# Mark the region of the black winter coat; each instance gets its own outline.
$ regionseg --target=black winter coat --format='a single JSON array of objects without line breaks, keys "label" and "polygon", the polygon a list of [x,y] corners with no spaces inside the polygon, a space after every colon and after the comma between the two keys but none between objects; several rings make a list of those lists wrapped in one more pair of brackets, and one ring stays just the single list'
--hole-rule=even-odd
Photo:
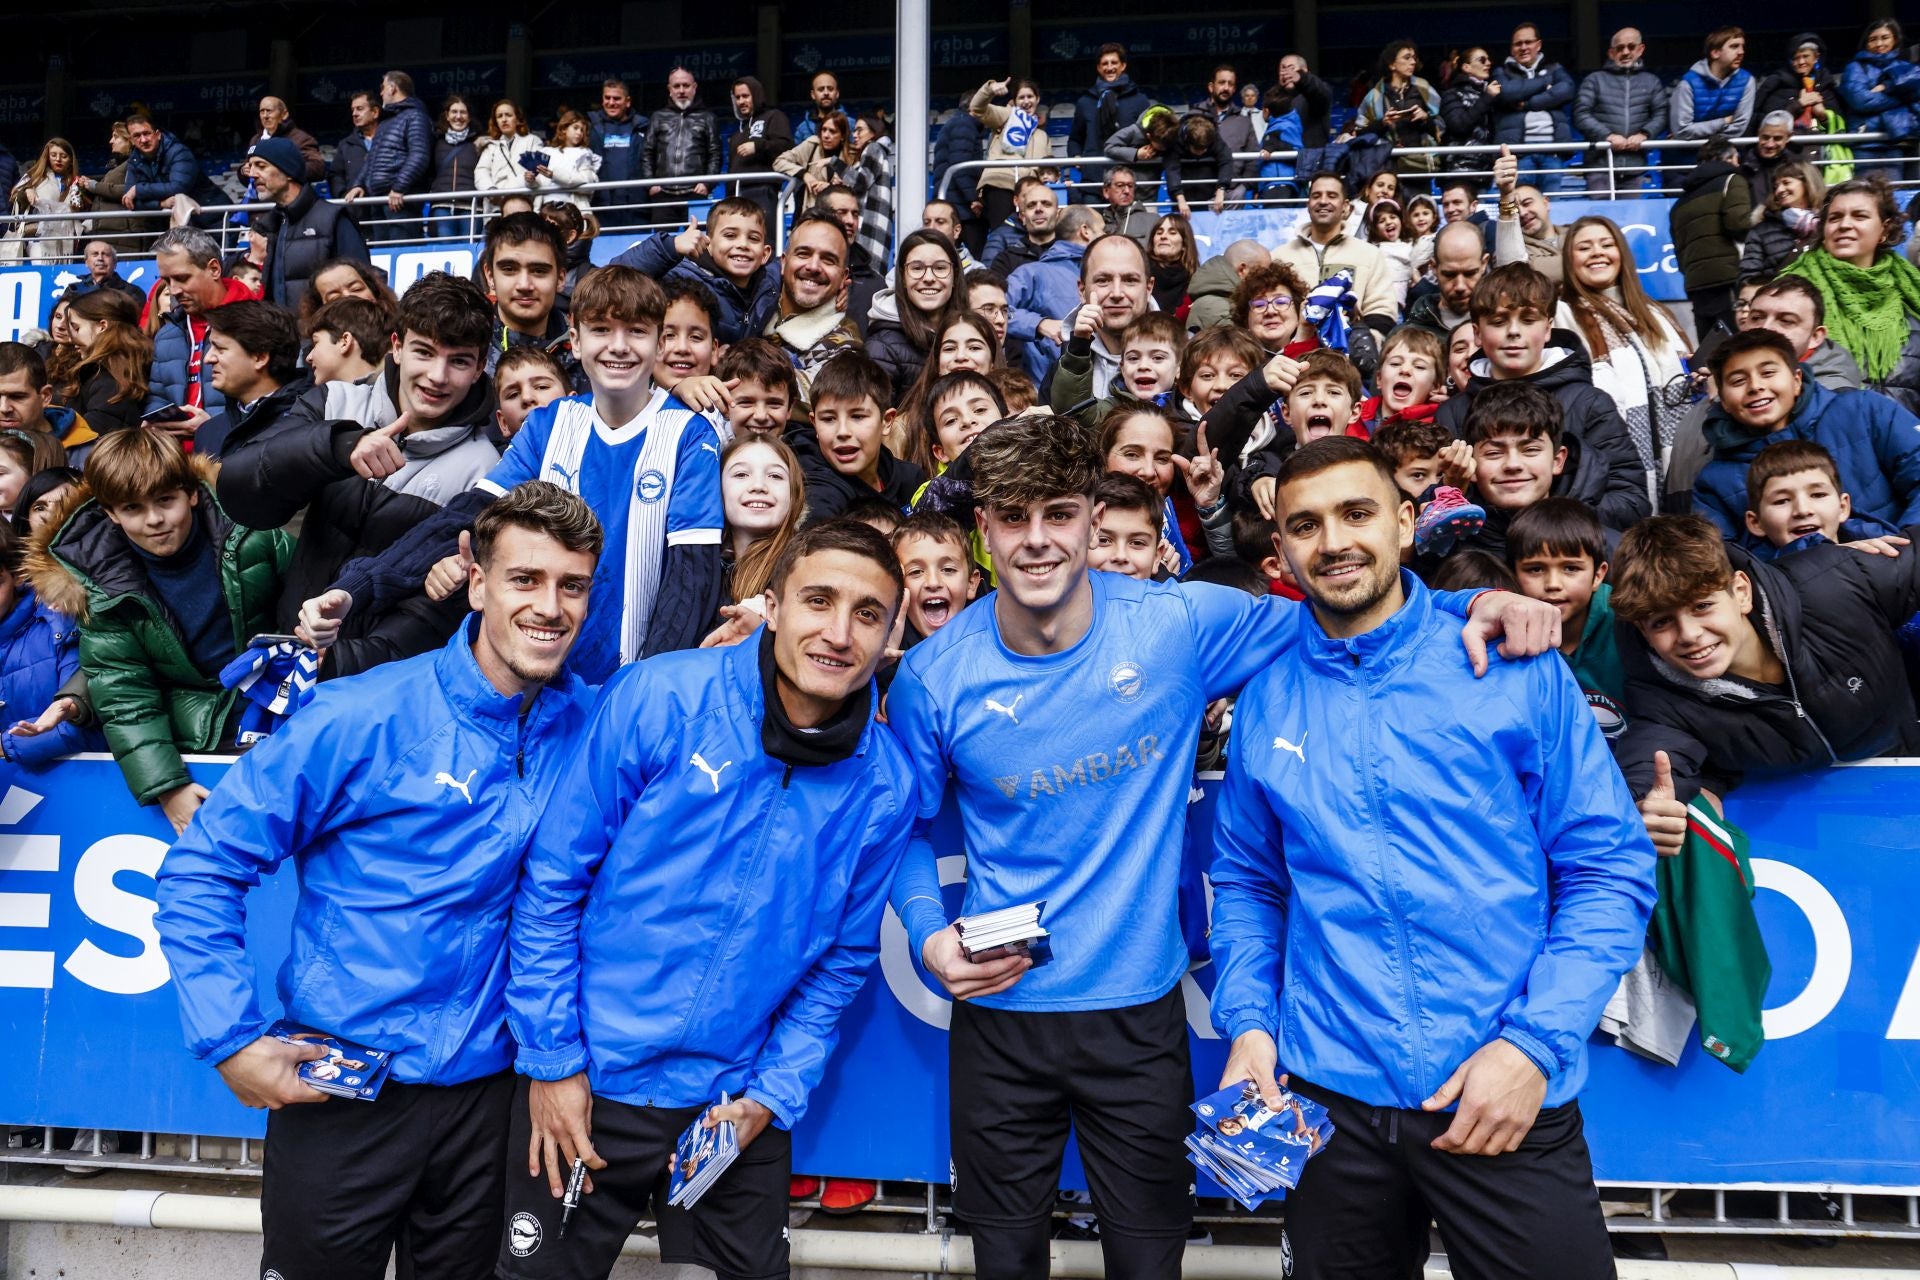
[{"label": "black winter coat", "polygon": [[1811,242],[1801,240],[1782,220],[1778,212],[1769,210],[1761,221],[1749,233],[1740,263],[1739,278],[1741,283],[1757,280],[1770,280]]},{"label": "black winter coat", "polygon": [[1751,195],[1747,177],[1725,161],[1709,161],[1693,168],[1682,184],[1682,193],[1670,208],[1670,231],[1686,289],[1690,292],[1734,286],[1740,275],[1740,241],[1751,232]]},{"label": "black winter coat", "polygon": [[881,318],[870,321],[865,337],[866,354],[888,374],[893,386],[893,402],[896,406],[920,375],[928,357],[928,353],[914,347],[899,321]]},{"label": "black winter coat", "polygon": [[[1592,384],[1591,363],[1577,337],[1568,330],[1554,329],[1549,339],[1541,368],[1523,380],[1550,393],[1564,410],[1563,441],[1569,451],[1568,462],[1552,488],[1554,496],[1573,496],[1593,507],[1606,527],[1623,531],[1651,513],[1648,477],[1613,399]],[[1472,375],[1466,388],[1447,398],[1434,417],[1457,438],[1464,438],[1466,421],[1475,395],[1494,384],[1483,356],[1471,362]]]},{"label": "black winter coat", "polygon": [[897,458],[883,448],[879,460],[878,472],[881,488],[876,491],[865,487],[856,480],[833,469],[822,452],[816,432],[811,425],[795,422],[789,426],[785,438],[799,460],[806,487],[808,521],[826,519],[839,515],[855,502],[865,498],[880,497],[905,514],[911,505],[913,497],[927,477],[919,466]]},{"label": "black winter coat", "polygon": [[[1444,142],[1450,145],[1485,145],[1492,139],[1493,112],[1497,99],[1486,92],[1488,82],[1461,73],[1455,77],[1442,96],[1440,111]],[[1485,154],[1449,158],[1445,163],[1449,171],[1483,170],[1490,167],[1491,157]]]},{"label": "black winter coat", "polygon": [[1759,686],[1730,677],[1697,682],[1658,662],[1635,627],[1620,622],[1616,633],[1626,679],[1627,727],[1614,749],[1633,795],[1643,797],[1652,784],[1654,751],[1668,753],[1677,794],[1688,801],[1702,786],[1722,793],[1737,785],[1746,770],[1798,770],[1885,755],[1920,755],[1920,733],[1913,696],[1894,631],[1920,608],[1920,556],[1870,556],[1827,542],[1768,563],[1730,545],[1728,556],[1756,587],[1751,619],[1789,673],[1786,687]]},{"label": "black winter coat", "polygon": [[448,143],[443,131],[433,136],[432,178],[428,190],[437,194],[475,189],[475,176],[480,153],[479,145],[486,135],[472,136],[458,143]]},{"label": "black winter coat", "polygon": [[713,114],[696,98],[685,110],[669,105],[653,113],[648,124],[638,177],[651,179],[667,179],[690,175],[718,173],[723,168],[718,126]]}]

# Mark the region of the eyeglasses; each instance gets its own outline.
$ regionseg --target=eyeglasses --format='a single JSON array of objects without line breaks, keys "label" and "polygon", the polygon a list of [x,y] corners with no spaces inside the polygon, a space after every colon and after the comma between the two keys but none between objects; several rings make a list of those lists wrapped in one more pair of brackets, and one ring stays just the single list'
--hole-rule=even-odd
[{"label": "eyeglasses", "polygon": [[1250,308],[1257,311],[1270,309],[1289,310],[1293,307],[1293,301],[1290,296],[1278,296],[1268,298],[1252,300],[1249,304]]},{"label": "eyeglasses", "polygon": [[988,318],[1010,316],[1010,306],[1004,304],[988,303],[972,308],[978,313]]},{"label": "eyeglasses", "polygon": [[1614,44],[1609,47],[1609,52],[1616,53],[1633,51],[1643,47],[1639,44]]},{"label": "eyeglasses", "polygon": [[906,264],[905,273],[911,279],[922,279],[930,277],[934,279],[945,279],[950,277],[952,273],[951,264],[944,262],[914,262]]}]

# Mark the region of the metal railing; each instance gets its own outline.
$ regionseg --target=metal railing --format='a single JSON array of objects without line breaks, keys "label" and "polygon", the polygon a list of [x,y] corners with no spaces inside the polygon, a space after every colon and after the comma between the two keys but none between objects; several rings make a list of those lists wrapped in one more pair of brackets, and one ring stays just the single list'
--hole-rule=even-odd
[{"label": "metal railing", "polygon": [[[387,196],[363,196],[350,202],[334,198],[327,201],[376,214],[358,219],[371,248],[380,250],[454,241],[477,242],[502,200],[515,197],[533,199],[537,206],[567,198],[576,193],[629,192],[640,198],[594,206],[591,211],[606,233],[631,233],[683,227],[688,206],[713,199],[716,188],[775,187],[772,235],[776,254],[784,251],[787,221],[800,180],[782,173],[693,174],[669,179],[636,179],[588,183],[566,188],[469,190],[403,195],[401,212],[393,211]],[[21,244],[25,262],[53,265],[77,260],[87,239],[136,244],[121,256],[145,254],[160,235],[173,226],[195,224],[217,238],[226,254],[246,249],[250,224],[234,221],[235,214],[258,215],[277,207],[266,202],[202,205],[189,200],[170,208],[125,210],[112,203],[91,211],[0,214],[0,248]],[[23,237],[14,233],[23,226],[34,226],[34,233]],[[647,191],[656,185],[664,189],[657,198]],[[700,184],[709,188],[706,196],[693,193]]]},{"label": "metal railing", "polygon": [[[1522,185],[1555,186],[1542,192],[1549,198],[1631,198],[1678,195],[1680,187],[1663,185],[1645,189],[1622,182],[1643,183],[1646,176],[1685,172],[1693,167],[1691,159],[1678,163],[1667,163],[1665,152],[1695,153],[1707,145],[1708,139],[1650,140],[1641,150],[1616,152],[1609,141],[1507,144],[1504,148],[1511,155],[1585,156],[1598,151],[1600,161],[1521,173]],[[1103,156],[1012,158],[957,162],[943,173],[935,196],[949,200],[955,175],[993,170],[1058,170],[1068,190],[1100,190],[1099,180],[1066,179],[1067,170],[1087,167],[1104,170],[1129,163]],[[1920,162],[1911,157],[1830,158],[1823,153],[1826,146],[1880,145],[1891,140],[1878,131],[1823,135],[1795,135],[1791,143],[1818,167],[1848,163],[1870,167],[1906,166],[1905,172],[1920,174]],[[1255,173],[1227,184],[1229,190],[1245,188],[1245,195],[1228,199],[1229,207],[1301,207],[1306,202],[1301,194],[1277,194],[1279,186],[1296,185],[1306,177],[1264,178]],[[1483,156],[1496,159],[1504,149],[1500,143],[1393,148],[1392,157],[1427,156],[1437,161]],[[1463,177],[1490,184],[1494,172],[1491,168],[1401,173],[1403,184],[1415,186]],[[1252,163],[1276,160],[1298,163],[1302,150],[1233,152],[1235,162]],[[1170,199],[1136,201],[1157,210],[1173,207]],[[1895,187],[1920,187],[1920,178],[1904,177],[1894,180]],[[1587,178],[1605,175],[1605,185],[1589,190]],[[1748,136],[1729,139],[1743,148],[1758,141]],[[1578,180],[1578,189],[1560,187],[1559,182]],[[1482,202],[1490,201],[1493,193],[1483,193]]]},{"label": "metal railing", "polygon": [[[1736,1235],[1920,1240],[1920,1188],[1878,1187],[1840,1183],[1602,1184],[1599,1188],[1610,1232],[1629,1235]],[[123,1150],[107,1153],[94,1130],[77,1151],[58,1144],[53,1126],[14,1131],[21,1144],[0,1151],[0,1181],[6,1181],[4,1165],[66,1166],[75,1170],[141,1172],[226,1180],[255,1180],[261,1176],[264,1145],[260,1140],[147,1132],[122,1135]],[[928,1232],[948,1227],[952,1210],[947,1187],[888,1179],[867,1212],[923,1217]],[[1250,1215],[1222,1202],[1202,1200],[1195,1221],[1209,1225],[1238,1225],[1278,1219],[1285,1207],[1268,1205]],[[1055,1216],[1086,1211],[1085,1207],[1061,1204]],[[797,1202],[800,1207],[818,1207],[812,1200]]]}]

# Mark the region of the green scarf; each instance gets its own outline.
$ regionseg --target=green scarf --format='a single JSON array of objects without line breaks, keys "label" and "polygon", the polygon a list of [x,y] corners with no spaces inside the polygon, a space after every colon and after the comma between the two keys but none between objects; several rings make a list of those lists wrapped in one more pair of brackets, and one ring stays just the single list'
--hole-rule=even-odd
[{"label": "green scarf", "polygon": [[1868,380],[1879,385],[1894,371],[1909,334],[1909,316],[1920,316],[1920,269],[1896,252],[1884,252],[1870,268],[1862,269],[1836,259],[1821,246],[1801,256],[1780,273],[1803,276],[1819,289],[1825,304],[1825,322],[1833,339],[1856,358]]}]

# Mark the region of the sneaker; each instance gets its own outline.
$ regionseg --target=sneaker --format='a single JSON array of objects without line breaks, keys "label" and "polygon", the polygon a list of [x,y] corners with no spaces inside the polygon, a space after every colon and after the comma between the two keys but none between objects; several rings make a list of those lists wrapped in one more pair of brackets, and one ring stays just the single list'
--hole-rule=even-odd
[{"label": "sneaker", "polygon": [[1191,1246],[1209,1246],[1213,1244],[1213,1237],[1210,1230],[1205,1224],[1198,1222],[1192,1222],[1187,1233],[1187,1243]]},{"label": "sneaker", "polygon": [[1458,539],[1479,531],[1485,524],[1486,514],[1483,508],[1470,502],[1459,489],[1449,486],[1438,486],[1432,500],[1417,516],[1415,530],[1415,550],[1421,554],[1445,555],[1450,552]]},{"label": "sneaker", "polygon": [[821,1179],[812,1176],[795,1174],[790,1177],[789,1195],[792,1200],[802,1200],[815,1196],[821,1190]]},{"label": "sneaker", "polygon": [[842,1215],[855,1213],[873,1201],[877,1194],[877,1183],[869,1181],[830,1178],[826,1180],[820,1196],[820,1208],[827,1214]]},{"label": "sneaker", "polygon": [[[68,1151],[94,1155],[96,1132],[98,1136],[98,1155],[117,1154],[120,1148],[118,1131],[77,1130]],[[96,1176],[104,1171],[103,1166],[88,1164],[64,1165],[64,1171],[74,1176],[85,1177]]]},{"label": "sneaker", "polygon": [[1054,1229],[1053,1237],[1060,1240],[1096,1242],[1100,1240],[1100,1232],[1098,1219],[1091,1216],[1074,1215],[1064,1220]]}]

